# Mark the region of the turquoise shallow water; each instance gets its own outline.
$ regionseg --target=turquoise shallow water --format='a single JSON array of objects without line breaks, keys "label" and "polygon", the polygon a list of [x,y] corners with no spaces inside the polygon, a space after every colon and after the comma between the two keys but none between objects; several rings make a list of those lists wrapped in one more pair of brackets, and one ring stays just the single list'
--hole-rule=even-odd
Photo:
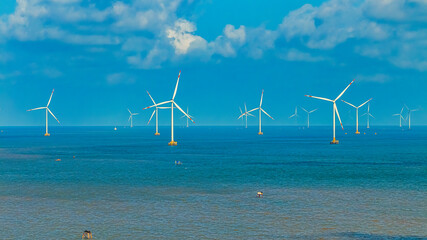
[{"label": "turquoise shallow water", "polygon": [[[43,137],[43,127],[5,127],[0,135],[0,219],[1,239],[80,239],[83,231],[89,228],[97,239],[394,239],[427,239],[427,127],[415,127],[410,131],[392,127],[372,127],[366,134],[354,135],[351,128],[346,129],[348,134],[338,130],[339,145],[329,145],[331,129],[326,127],[314,127],[307,129],[292,127],[264,127],[264,136],[257,136],[257,127],[204,127],[176,128],[177,147],[168,147],[170,128],[160,127],[161,136],[153,136],[154,129],[145,127],[123,128],[113,131],[112,127],[52,127],[50,137]],[[264,198],[256,198],[257,191],[264,191]],[[175,166],[174,161],[181,161],[183,165]]]}]

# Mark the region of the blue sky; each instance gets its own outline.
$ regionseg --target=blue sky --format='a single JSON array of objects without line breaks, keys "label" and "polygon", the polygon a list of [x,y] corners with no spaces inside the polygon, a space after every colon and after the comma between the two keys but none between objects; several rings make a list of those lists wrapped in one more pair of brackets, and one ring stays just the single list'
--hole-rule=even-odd
[{"label": "blue sky", "polygon": [[[398,124],[398,119],[390,116],[400,111],[403,103],[422,110],[413,114],[412,124],[426,124],[427,56],[427,2],[423,0],[375,0],[353,1],[349,0],[309,1],[237,1],[155,0],[148,1],[48,0],[1,0],[0,5],[0,125],[44,125],[44,112],[25,112],[30,108],[46,105],[51,90],[55,88],[51,109],[64,125],[126,125],[128,116],[126,108],[143,114],[135,117],[135,125],[144,125],[152,112],[142,112],[142,108],[152,104],[145,91],[149,90],[157,101],[170,100],[179,70],[183,70],[176,100],[183,109],[188,106],[198,125],[238,125],[239,108],[246,102],[249,108],[258,107],[261,89],[265,89],[263,108],[277,120],[263,120],[264,125],[290,125],[305,122],[305,114],[299,122],[288,118],[293,112],[295,106],[319,110],[311,115],[311,125],[330,125],[332,108],[329,103],[304,97],[305,93],[330,98],[336,97],[352,79],[357,79],[342,99],[357,105],[372,97],[371,113],[376,117],[371,124],[385,125]],[[345,127],[354,125],[354,109],[340,102],[338,106]],[[160,124],[169,124],[169,113],[162,111]],[[249,124],[256,125],[257,119],[250,119]]]}]

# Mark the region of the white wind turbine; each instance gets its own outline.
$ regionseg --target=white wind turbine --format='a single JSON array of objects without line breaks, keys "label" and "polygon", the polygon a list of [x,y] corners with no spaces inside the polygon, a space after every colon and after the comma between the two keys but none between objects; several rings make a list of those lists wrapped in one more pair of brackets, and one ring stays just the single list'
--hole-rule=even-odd
[{"label": "white wind turbine", "polygon": [[247,111],[247,107],[245,102],[244,104],[245,112],[242,112],[242,111],[239,106],[239,109],[241,113],[241,114],[238,118],[238,119],[242,118],[243,121],[243,118],[241,117],[245,116],[245,128],[247,128],[247,120],[248,116],[253,116],[253,117],[255,116],[251,114]]},{"label": "white wind turbine", "polygon": [[358,109],[367,103],[372,100],[372,98],[368,100],[362,104],[356,107],[356,106],[350,103],[343,100],[342,101],[347,104],[355,108],[356,108],[356,130],[355,134],[360,134],[360,132],[358,130]]},{"label": "white wind turbine", "polygon": [[158,110],[161,109],[168,109],[171,107],[161,107],[157,106],[156,102],[154,100],[148,91],[147,92],[150,98],[155,106],[156,107],[151,116],[147,124],[148,125],[153,117],[155,113],[156,115],[156,130],[155,135],[157,136],[161,134],[158,131]]},{"label": "white wind turbine", "polygon": [[408,110],[408,117],[407,115],[408,121],[408,129],[411,129],[411,113],[415,111],[419,111],[419,109],[411,109],[413,110],[409,109],[405,104],[405,106]]},{"label": "white wind turbine", "polygon": [[401,128],[402,126],[402,120],[406,121],[405,120],[405,117],[404,119],[402,114],[404,109],[404,108],[403,106],[400,112],[401,113],[395,114],[392,115],[394,116],[399,116],[399,122]]},{"label": "white wind turbine", "polygon": [[53,88],[51,95],[47,104],[46,107],[40,107],[28,110],[26,111],[31,111],[36,110],[45,109],[46,113],[46,134],[45,132],[44,136],[50,136],[50,134],[48,132],[48,113],[50,113],[55,119],[56,121],[57,119],[58,123],[60,123],[59,121],[51,111],[48,107],[49,107],[54,91],[54,89]]},{"label": "white wind turbine", "polygon": [[174,141],[174,119],[173,110],[175,106],[178,110],[179,110],[194,123],[194,122],[179,106],[174,100],[177,92],[179,81],[181,72],[180,70],[178,77],[175,89],[171,100],[162,102],[145,108],[142,110],[147,109],[153,107],[155,107],[170,103],[171,105],[170,110],[171,108],[171,141],[168,145],[172,146],[176,146],[178,142]]},{"label": "white wind turbine", "polygon": [[367,115],[367,126],[368,130],[370,128],[369,123],[369,119],[370,117],[375,118],[371,113],[370,115],[370,105],[368,102],[367,112],[361,115],[362,116]]},{"label": "white wind turbine", "polygon": [[335,113],[336,113],[340,122],[342,128],[343,130],[343,127],[339,114],[338,110],[336,106],[336,102],[346,91],[354,81],[354,79],[338,96],[338,97],[333,100],[325,98],[312,96],[310,95],[305,95],[305,96],[322,100],[328,101],[333,103],[333,139],[331,142],[331,144],[338,144],[339,142],[335,137]]},{"label": "white wind turbine", "polygon": [[300,108],[303,109],[307,114],[307,128],[309,128],[309,125],[310,121],[309,120],[310,114],[317,110],[318,109],[316,109],[309,111],[308,111],[302,107]]},{"label": "white wind turbine", "polygon": [[133,126],[133,116],[140,114],[138,113],[133,113],[128,109],[127,109],[130,115],[128,121],[130,121],[130,125],[131,129]]},{"label": "white wind turbine", "polygon": [[247,112],[248,113],[253,112],[251,111],[259,110],[259,131],[258,135],[263,135],[262,129],[261,128],[261,124],[262,112],[272,119],[273,121],[274,119],[262,108],[263,94],[264,90],[262,90],[261,98],[259,107],[257,108],[255,108]]},{"label": "white wind turbine", "polygon": [[[188,129],[189,125],[189,120],[187,117],[186,121],[186,126]],[[188,106],[187,108],[187,112],[186,112],[189,117],[193,118],[189,113]],[[186,117],[185,115],[180,118]]]},{"label": "white wind turbine", "polygon": [[290,118],[296,117],[294,118],[297,119],[299,115],[298,115],[297,111],[297,107],[295,107],[295,111],[294,114],[289,117]]}]

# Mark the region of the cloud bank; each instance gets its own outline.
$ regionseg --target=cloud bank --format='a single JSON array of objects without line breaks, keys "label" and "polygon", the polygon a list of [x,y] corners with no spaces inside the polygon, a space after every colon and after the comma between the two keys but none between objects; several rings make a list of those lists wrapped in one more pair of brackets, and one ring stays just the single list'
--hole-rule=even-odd
[{"label": "cloud bank", "polygon": [[[348,0],[329,0],[318,6],[306,4],[284,16],[282,22],[272,29],[268,29],[262,25],[255,27],[224,25],[222,33],[210,41],[197,33],[197,23],[188,16],[179,16],[180,9],[186,8],[199,3],[191,1],[172,0],[132,1],[118,1],[107,4],[95,3],[79,0],[17,0],[15,11],[10,14],[0,16],[0,44],[10,41],[33,42],[51,40],[73,45],[81,45],[89,49],[102,49],[109,46],[115,46],[123,60],[132,67],[146,69],[160,68],[168,62],[178,61],[182,58],[207,61],[211,59],[245,57],[255,59],[260,59],[270,52],[279,59],[286,61],[320,62],[330,58],[330,52],[350,41],[349,50],[355,55],[387,62],[399,68],[412,69],[419,71],[427,71],[427,31],[424,26],[427,22],[427,2],[423,0],[366,0],[362,1]],[[115,82],[114,77],[110,77],[111,82]],[[4,56],[0,60],[5,61]]]}]

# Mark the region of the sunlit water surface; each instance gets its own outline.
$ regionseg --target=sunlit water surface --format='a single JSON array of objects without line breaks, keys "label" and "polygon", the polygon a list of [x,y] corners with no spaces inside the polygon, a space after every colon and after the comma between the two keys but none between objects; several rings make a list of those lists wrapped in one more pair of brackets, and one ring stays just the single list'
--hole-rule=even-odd
[{"label": "sunlit water surface", "polygon": [[[50,137],[43,137],[43,127],[8,127],[0,135],[0,219],[1,239],[80,239],[83,230],[91,230],[95,239],[394,239],[427,239],[427,127],[415,127],[409,131],[394,127],[373,127],[361,131],[362,135],[355,135],[351,129],[338,132],[339,145],[329,145],[331,128],[265,127],[263,136],[257,136],[257,127],[176,127],[177,147],[169,147],[170,128],[160,127],[161,136],[155,136],[153,127],[118,128],[115,132],[112,127],[52,127]],[[265,192],[263,198],[256,198],[257,191]],[[183,165],[175,165],[175,161],[181,161]]]}]

